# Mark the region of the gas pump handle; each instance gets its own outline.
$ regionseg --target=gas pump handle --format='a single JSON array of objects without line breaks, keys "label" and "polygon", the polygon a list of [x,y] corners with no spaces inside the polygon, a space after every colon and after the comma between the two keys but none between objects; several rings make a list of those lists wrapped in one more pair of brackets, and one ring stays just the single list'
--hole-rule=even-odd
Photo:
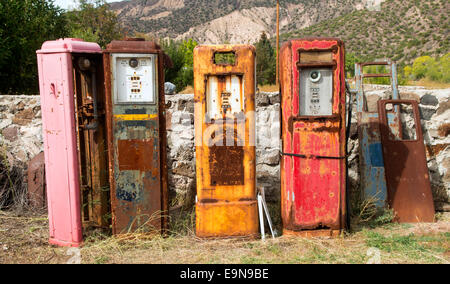
[{"label": "gas pump handle", "polygon": [[50,86],[50,94],[56,97],[57,97],[56,92],[56,87],[55,83],[51,83]]}]

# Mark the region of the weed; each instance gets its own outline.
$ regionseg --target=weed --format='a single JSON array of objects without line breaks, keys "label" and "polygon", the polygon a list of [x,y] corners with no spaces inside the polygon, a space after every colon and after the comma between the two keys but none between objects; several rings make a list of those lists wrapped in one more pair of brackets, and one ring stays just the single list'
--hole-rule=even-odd
[{"label": "weed", "polygon": [[244,264],[264,264],[268,262],[259,258],[246,256],[243,256],[241,259],[241,263]]},{"label": "weed", "polygon": [[191,236],[195,235],[194,226],[195,228],[195,208],[188,210],[179,210],[179,212],[171,212],[169,218],[169,234],[177,236]]},{"label": "weed", "polygon": [[378,210],[378,212],[375,216],[374,220],[369,222],[370,224],[370,226],[375,227],[387,224],[389,224],[394,220],[395,216],[394,210],[385,208],[381,210]]},{"label": "weed", "polygon": [[20,167],[12,165],[11,164],[7,155],[7,150],[4,145],[0,145],[0,209],[13,209],[18,212],[24,212],[28,207],[28,200],[27,191],[25,186],[23,182],[24,178],[24,174],[22,169]]},{"label": "weed", "polygon": [[375,196],[368,197],[363,199],[359,191],[351,193],[351,211],[352,223],[358,227],[363,226],[367,226],[372,228],[388,224],[392,222],[395,218],[395,214],[393,210],[388,208],[380,208],[378,204],[379,204],[379,199]]},{"label": "weed", "polygon": [[367,246],[376,248],[391,254],[401,254],[406,256],[411,259],[415,259],[424,262],[447,261],[438,255],[444,253],[446,250],[444,246],[449,240],[448,235],[442,234],[427,236],[417,236],[411,233],[411,234],[404,236],[397,235],[387,236],[371,231],[366,233],[367,238],[366,241]]},{"label": "weed", "polygon": [[282,251],[283,250],[279,247],[281,246],[279,246],[275,244],[276,245],[269,245],[269,248],[268,246],[267,250],[276,255],[280,255]]},{"label": "weed", "polygon": [[100,256],[102,257],[95,258],[94,263],[97,264],[104,264],[108,263],[109,259],[110,261],[109,257],[105,256]]}]

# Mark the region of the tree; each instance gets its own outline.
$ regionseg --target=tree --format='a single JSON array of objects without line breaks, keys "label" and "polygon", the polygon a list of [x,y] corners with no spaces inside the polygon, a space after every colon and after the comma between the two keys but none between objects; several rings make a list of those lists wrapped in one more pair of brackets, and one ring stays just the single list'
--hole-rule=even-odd
[{"label": "tree", "polygon": [[276,62],[275,53],[265,32],[261,34],[260,40],[255,44],[256,50],[256,58],[257,64],[256,69],[257,81],[258,85],[264,85],[275,84],[276,76]]},{"label": "tree", "polygon": [[68,12],[66,14],[70,36],[76,38],[80,38],[86,41],[96,42],[103,48],[113,40],[119,39],[123,38],[124,33],[118,22],[117,15],[112,11],[107,3],[103,0],[79,0],[79,8]]},{"label": "tree", "polygon": [[412,68],[412,73],[415,79],[420,79],[425,78],[430,68],[435,64],[435,60],[432,57],[428,56],[421,56],[423,57],[418,57],[414,62]]},{"label": "tree", "polygon": [[345,63],[345,69],[347,73],[347,77],[349,78],[353,78],[355,75],[355,64],[362,61],[354,54],[349,52],[349,53],[346,54]]},{"label": "tree", "polygon": [[450,53],[448,53],[439,60],[442,72],[442,81],[445,83],[450,83]]},{"label": "tree", "polygon": [[193,50],[198,44],[195,40],[189,39],[190,40],[178,41],[170,40],[166,41],[162,40],[162,47],[165,52],[171,59],[173,64],[172,68],[166,69],[165,74],[165,80],[175,84],[177,88],[177,91],[182,91],[187,85],[193,85]]},{"label": "tree", "polygon": [[404,74],[404,75],[407,79],[411,79],[412,75],[412,67],[410,66],[405,66],[403,70]]},{"label": "tree", "polygon": [[24,0],[20,1],[12,0],[1,0],[0,6],[0,93],[9,94],[22,93],[27,94],[38,93],[38,87],[37,62],[35,53],[41,46],[44,41],[49,40],[54,40],[66,36],[66,22],[61,9],[55,6],[53,0]]},{"label": "tree", "polygon": [[[363,70],[364,74],[383,74],[390,73],[390,72],[386,66],[375,65],[373,66],[367,66],[363,67]],[[375,78],[366,78],[364,79],[366,83],[372,84],[389,85],[391,81],[390,82],[390,78],[384,77],[379,77]]]}]

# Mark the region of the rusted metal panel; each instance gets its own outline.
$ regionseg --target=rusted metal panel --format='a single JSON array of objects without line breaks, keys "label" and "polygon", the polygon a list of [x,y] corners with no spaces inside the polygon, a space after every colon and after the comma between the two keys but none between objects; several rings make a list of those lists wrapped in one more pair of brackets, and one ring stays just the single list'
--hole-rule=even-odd
[{"label": "rusted metal panel", "polygon": [[210,150],[209,162],[211,179],[211,185],[216,186],[216,185],[223,186],[244,185],[244,147],[234,146],[225,147],[223,146],[212,146]]},{"label": "rusted metal panel", "polygon": [[[393,94],[392,98],[397,100],[399,95],[398,88],[396,64],[389,60],[387,61],[377,62],[357,63],[355,67],[355,72],[357,95],[358,136],[359,140],[360,157],[361,191],[364,199],[373,201],[380,208],[386,207],[387,193],[384,163],[382,152],[382,148],[379,125],[379,116],[377,112],[368,111],[366,99],[364,92],[364,78],[383,77],[389,77],[391,80],[391,85]],[[390,66],[390,74],[364,74],[363,69],[366,66]],[[394,109],[388,113],[389,120],[393,121],[397,114]],[[393,129],[400,129],[397,124]]]},{"label": "rusted metal panel", "polygon": [[168,205],[166,152],[167,144],[166,129],[164,82],[164,65],[170,63],[168,58],[156,43],[135,39],[130,39],[123,41],[113,41],[104,52],[105,80],[107,99],[106,105],[109,154],[111,192],[112,222],[113,234],[120,234],[138,231],[145,232],[165,231],[167,223]]},{"label": "rusted metal panel", "polygon": [[34,157],[28,164],[28,196],[29,202],[31,207],[41,209],[46,206],[45,178],[45,158],[44,151]]},{"label": "rusted metal panel", "polygon": [[[380,121],[381,138],[383,146],[383,154],[385,162],[387,188],[389,205],[395,212],[397,221],[403,223],[428,222],[434,222],[434,217],[435,211],[430,182],[430,177],[427,164],[423,133],[422,132],[418,103],[413,100],[383,100],[378,102]],[[388,105],[390,109],[397,108],[399,114],[397,121],[389,121],[388,116]],[[409,122],[404,118],[403,109],[407,107],[411,108],[407,111],[412,117],[413,122]],[[400,132],[397,132],[398,125],[400,125]]]},{"label": "rusted metal panel", "polygon": [[213,200],[209,201],[205,199],[197,203],[196,212],[200,214],[200,218],[197,218],[196,231],[197,236],[204,238],[243,237],[254,237],[257,235],[258,225],[256,221],[258,220],[257,207],[257,203],[253,201],[220,202]]},{"label": "rusted metal panel", "polygon": [[149,159],[149,157],[153,157],[153,149],[154,143],[152,139],[148,140],[118,140],[118,163],[120,171],[150,171],[155,169],[152,164],[152,159]]},{"label": "rusted metal panel", "polygon": [[[334,231],[341,231],[345,226],[346,207],[345,203],[346,197],[345,132],[345,99],[344,44],[338,39],[316,39],[291,40],[285,43],[281,49],[280,66],[281,104],[282,122],[281,197],[282,209],[283,229],[286,234],[304,235],[304,231],[312,230],[322,231],[318,234],[334,235]],[[315,72],[323,73],[330,72],[331,78],[319,77]],[[308,81],[303,78],[304,74],[311,76]],[[304,108],[307,99],[309,107]],[[321,54],[311,57],[312,53]]]},{"label": "rusted metal panel", "polygon": [[[208,238],[221,237],[254,237],[258,235],[258,219],[257,212],[255,163],[255,50],[253,46],[245,45],[214,45],[210,46],[198,46],[194,51],[195,124],[197,187],[196,220],[196,233],[198,237]],[[232,59],[227,63],[220,60],[216,61],[216,55],[226,55]]]},{"label": "rusted metal panel", "polygon": [[76,120],[77,146],[79,164],[82,208],[81,212],[84,227],[92,226],[97,227],[109,228],[110,224],[110,203],[106,138],[104,81],[103,72],[103,63],[101,54],[94,55],[78,54],[73,54],[72,57],[74,69],[73,70],[74,92]]}]

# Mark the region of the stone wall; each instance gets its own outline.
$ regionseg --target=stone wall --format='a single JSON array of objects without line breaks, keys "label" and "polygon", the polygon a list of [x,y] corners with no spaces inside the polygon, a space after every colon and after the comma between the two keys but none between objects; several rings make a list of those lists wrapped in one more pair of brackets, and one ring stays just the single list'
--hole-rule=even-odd
[{"label": "stone wall", "polygon": [[20,165],[25,164],[35,156],[43,151],[42,123],[41,118],[40,100],[39,96],[0,96],[0,147],[8,159],[10,165]]},{"label": "stone wall", "polygon": [[[400,87],[400,95],[402,99],[412,99],[419,102],[428,156],[428,163],[436,203],[440,209],[449,202],[450,186],[450,89],[438,90],[431,90],[420,87]],[[195,196],[195,158],[194,135],[194,109],[193,94],[178,94],[166,96],[167,113],[169,180],[172,206],[193,203]],[[35,96],[0,96],[0,145],[4,145],[8,158],[13,163],[24,163],[43,150],[42,144],[41,121],[39,97]],[[279,154],[280,138],[279,115],[280,99],[278,93],[259,93],[257,97],[257,177],[259,185],[265,185],[269,201],[279,200]],[[359,187],[359,161],[356,119],[354,114],[349,147],[351,151],[350,160],[350,174],[353,190]],[[380,98],[388,98],[392,95],[387,86],[369,86],[366,93],[369,109],[376,109],[376,101]]]}]

